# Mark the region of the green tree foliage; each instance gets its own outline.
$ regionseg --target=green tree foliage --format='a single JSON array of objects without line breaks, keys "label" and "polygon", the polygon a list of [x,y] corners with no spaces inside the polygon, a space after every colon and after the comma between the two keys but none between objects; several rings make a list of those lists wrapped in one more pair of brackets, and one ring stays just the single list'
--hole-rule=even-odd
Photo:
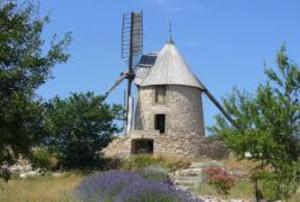
[{"label": "green tree foliage", "polygon": [[58,40],[52,39],[48,51],[45,47],[45,40],[42,39],[42,32],[45,26],[48,22],[48,17],[40,18],[37,14],[37,7],[31,4],[23,3],[20,7],[12,1],[1,0],[0,3],[0,96],[0,177],[8,177],[7,173],[3,166],[11,164],[21,153],[24,158],[30,154],[30,149],[40,133],[43,123],[42,114],[43,110],[40,99],[35,95],[35,90],[43,84],[51,75],[51,70],[54,65],[58,63],[66,62],[69,56],[65,51],[70,42],[70,35],[68,32],[62,40]]},{"label": "green tree foliage", "polygon": [[261,180],[265,191],[265,197],[272,199],[283,199],[288,197],[295,192],[299,183],[299,163],[298,158],[299,154],[300,122],[300,71],[296,64],[288,58],[285,48],[282,47],[277,56],[277,69],[266,68],[265,73],[268,79],[267,84],[260,84],[255,94],[250,94],[246,92],[235,89],[233,93],[226,99],[224,99],[224,106],[234,119],[238,128],[233,127],[228,125],[224,118],[220,116],[216,116],[216,125],[210,128],[214,133],[224,138],[229,148],[233,150],[239,157],[245,158],[245,152],[250,152],[252,160],[261,162],[261,166],[257,168],[252,177]]},{"label": "green tree foliage", "polygon": [[122,107],[119,105],[110,106],[104,103],[104,97],[95,95],[91,92],[83,94],[83,93],[78,94],[74,93],[69,97],[65,99],[55,98],[46,104],[47,112],[47,117],[48,133],[43,142],[49,147],[52,152],[56,153],[63,167],[76,168],[94,166],[98,161],[100,157],[99,151],[109,143],[113,138],[113,134],[121,131],[113,121],[121,115],[122,111]]}]

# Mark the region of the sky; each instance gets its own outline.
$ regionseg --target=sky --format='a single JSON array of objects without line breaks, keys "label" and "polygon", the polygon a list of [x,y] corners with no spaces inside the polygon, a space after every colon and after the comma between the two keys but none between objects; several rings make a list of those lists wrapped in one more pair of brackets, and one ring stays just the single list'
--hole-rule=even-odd
[{"label": "sky", "polygon": [[[47,41],[55,32],[59,37],[68,31],[72,32],[73,41],[68,51],[71,55],[68,63],[56,65],[52,73],[53,77],[37,91],[45,100],[50,99],[57,95],[63,97],[69,96],[71,92],[82,92],[93,91],[97,94],[102,94],[113,84],[115,79],[126,69],[126,64],[121,58],[121,23],[123,13],[142,10],[144,14],[144,53],[159,51],[168,39],[169,22],[172,21],[173,38],[177,47],[184,57],[190,68],[214,95],[219,100],[229,94],[233,87],[246,90],[250,92],[254,92],[259,83],[266,80],[263,73],[265,64],[274,68],[276,54],[282,44],[285,44],[290,58],[296,62],[300,61],[300,0],[294,0],[146,0],[40,0],[40,15],[50,15],[50,23],[45,28],[43,36]],[[213,117],[219,112],[205,96],[203,106],[206,127],[213,124]],[[111,103],[123,104],[125,82],[113,91],[107,101]]]}]

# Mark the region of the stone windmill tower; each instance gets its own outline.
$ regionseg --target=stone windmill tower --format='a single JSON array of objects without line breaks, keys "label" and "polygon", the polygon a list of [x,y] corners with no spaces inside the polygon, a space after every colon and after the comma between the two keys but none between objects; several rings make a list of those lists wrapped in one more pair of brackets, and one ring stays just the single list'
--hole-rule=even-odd
[{"label": "stone windmill tower", "polygon": [[137,69],[134,81],[137,87],[137,103],[135,109],[132,131],[126,136],[117,140],[106,149],[106,153],[112,155],[126,156],[132,154],[145,153],[149,153],[171,155],[177,154],[186,155],[195,155],[201,144],[201,139],[205,136],[204,131],[203,113],[201,96],[203,88],[197,77],[193,74],[180,54],[172,40],[165,44],[158,54],[149,54],[142,57]]},{"label": "stone windmill tower", "polygon": [[[173,139],[170,144],[175,144],[171,147],[175,148],[181,145],[186,141],[190,144],[192,139],[196,140],[204,136],[204,128],[202,104],[201,94],[203,89],[196,76],[191,71],[171,39],[161,50],[158,54],[155,62],[153,66],[149,68],[139,68],[136,75],[135,83],[138,88],[138,99],[135,116],[135,130],[150,131],[158,130],[160,135],[165,137],[169,143],[171,139]],[[191,150],[194,145],[186,145],[182,150]],[[154,145],[160,146],[158,145],[162,143],[155,143],[155,137],[154,140]],[[170,147],[166,148],[170,151]]]},{"label": "stone windmill tower", "polygon": [[[198,156],[200,153],[200,149],[205,143],[205,138],[202,103],[202,93],[205,93],[208,97],[230,122],[233,123],[231,118],[207,89],[191,71],[177,48],[170,35],[170,39],[157,54],[150,54],[142,55],[138,64],[134,67],[123,73],[106,95],[125,79],[135,84],[137,88],[137,100],[135,105],[129,103],[127,109],[128,113],[127,120],[127,135],[118,138],[107,147],[103,151],[106,156],[112,156],[125,157],[134,154],[145,153],[169,155],[175,155]],[[132,19],[134,22],[134,13]]]}]

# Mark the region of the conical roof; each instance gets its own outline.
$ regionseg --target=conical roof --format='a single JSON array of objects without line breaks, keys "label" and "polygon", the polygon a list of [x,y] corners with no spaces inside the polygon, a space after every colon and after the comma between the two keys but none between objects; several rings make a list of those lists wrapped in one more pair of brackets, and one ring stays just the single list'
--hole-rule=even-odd
[{"label": "conical roof", "polygon": [[185,62],[183,58],[172,42],[167,42],[161,50],[157,56],[157,58],[149,73],[146,77],[141,84],[141,86],[162,85],[182,85],[195,87],[203,89],[202,85],[198,81],[196,77],[191,71]]}]

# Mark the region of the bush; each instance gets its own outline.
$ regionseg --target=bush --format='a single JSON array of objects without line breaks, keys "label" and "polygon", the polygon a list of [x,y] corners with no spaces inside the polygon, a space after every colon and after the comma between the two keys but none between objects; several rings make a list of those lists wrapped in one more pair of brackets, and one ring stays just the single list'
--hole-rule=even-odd
[{"label": "bush", "polygon": [[115,123],[114,120],[122,113],[122,106],[118,105],[111,105],[106,104],[103,96],[96,95],[92,92],[85,93],[72,93],[68,98],[62,99],[57,97],[45,103],[46,115],[46,134],[41,142],[46,145],[53,151],[57,153],[62,166],[66,168],[79,168],[83,169],[98,168],[102,163],[101,155],[99,153],[100,150],[108,145],[113,139],[113,134],[118,133],[120,129]]},{"label": "bush", "polygon": [[168,173],[169,170],[164,168],[160,166],[153,166],[153,165],[144,168],[138,171],[139,174],[146,179],[151,181],[155,181],[168,183],[170,182],[169,178]]},{"label": "bush", "polygon": [[122,167],[127,170],[130,170],[143,168],[148,166],[156,164],[151,155],[137,155],[135,156],[131,156],[126,160],[124,162]]},{"label": "bush", "polygon": [[142,202],[153,201],[176,202],[187,201],[191,202],[201,201],[195,198],[189,193],[185,191],[178,190],[173,186],[167,183],[153,181],[149,181],[144,178],[136,172],[128,171],[110,171],[100,174],[95,174],[88,177],[84,179],[76,190],[76,192],[83,201],[90,201],[123,202]]},{"label": "bush", "polygon": [[118,170],[122,168],[123,164],[123,160],[118,158],[104,158],[100,159],[102,160],[101,166],[97,167],[100,169],[104,171],[113,170]]},{"label": "bush", "polygon": [[[290,176],[288,172],[278,174],[273,171],[269,171],[263,170],[263,171],[255,173],[256,174],[260,174],[256,176],[258,181],[258,190],[260,193],[263,199],[265,199],[269,201],[274,201],[282,199],[288,199],[294,195],[299,185],[294,179],[289,179],[296,177],[296,172],[294,176]],[[255,177],[251,179],[255,180]]]},{"label": "bush", "polygon": [[178,170],[176,169],[186,168],[190,166],[191,162],[189,159],[179,157],[167,156],[144,155],[143,155],[136,155],[128,158],[123,164],[123,169],[128,170],[140,169],[146,167],[153,165],[156,166],[160,166],[168,169],[171,171]]},{"label": "bush", "polygon": [[53,170],[57,168],[58,166],[58,160],[55,155],[51,154],[47,149],[43,148],[35,148],[33,151],[33,165],[40,168],[44,168],[49,170]]},{"label": "bush", "polygon": [[207,183],[215,187],[218,192],[222,194],[228,194],[228,192],[235,184],[235,178],[222,168],[218,167],[210,167],[203,169],[203,173],[207,174]]}]

